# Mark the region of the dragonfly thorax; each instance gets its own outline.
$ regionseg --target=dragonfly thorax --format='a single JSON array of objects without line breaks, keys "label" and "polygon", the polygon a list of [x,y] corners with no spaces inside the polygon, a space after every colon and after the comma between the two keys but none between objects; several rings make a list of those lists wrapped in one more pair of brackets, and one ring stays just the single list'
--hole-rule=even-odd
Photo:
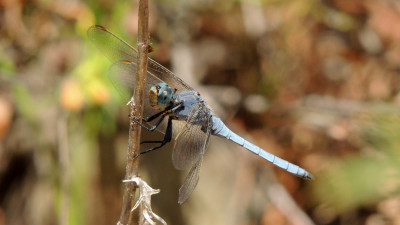
[{"label": "dragonfly thorax", "polygon": [[151,87],[150,91],[149,92],[149,102],[152,107],[156,109],[163,110],[172,104],[172,99],[173,93],[171,88],[165,83],[159,83],[156,85]]}]

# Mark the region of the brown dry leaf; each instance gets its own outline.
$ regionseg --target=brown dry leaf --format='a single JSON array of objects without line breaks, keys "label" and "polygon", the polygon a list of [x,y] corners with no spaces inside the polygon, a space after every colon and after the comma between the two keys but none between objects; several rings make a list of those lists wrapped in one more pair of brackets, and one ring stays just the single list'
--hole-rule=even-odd
[{"label": "brown dry leaf", "polygon": [[366,4],[367,9],[370,15],[368,23],[383,39],[392,42],[398,42],[400,39],[400,29],[393,29],[400,26],[400,13],[393,7],[389,4],[383,2],[385,1],[368,0]]},{"label": "brown dry leaf", "polygon": [[4,98],[0,96],[0,140],[7,134],[11,125],[12,121],[13,109],[10,102],[9,102]]},{"label": "brown dry leaf", "polygon": [[334,3],[337,8],[344,12],[350,13],[353,14],[361,14],[365,13],[365,4],[363,0],[350,0],[352,1],[346,0],[333,0],[332,2]]}]

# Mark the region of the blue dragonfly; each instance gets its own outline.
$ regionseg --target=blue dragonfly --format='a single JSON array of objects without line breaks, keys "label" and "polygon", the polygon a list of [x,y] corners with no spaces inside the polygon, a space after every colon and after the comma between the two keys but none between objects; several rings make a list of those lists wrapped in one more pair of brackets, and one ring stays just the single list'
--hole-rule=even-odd
[{"label": "blue dragonfly", "polygon": [[[142,120],[147,126],[138,121],[134,121],[150,132],[156,130],[164,134],[163,141],[145,141],[141,143],[153,143],[158,145],[140,153],[139,155],[161,148],[174,139],[172,161],[175,168],[179,170],[190,169],[180,190],[178,204],[186,201],[198,183],[200,169],[203,157],[209,143],[210,136],[215,135],[232,141],[290,173],[306,179],[313,179],[312,175],[304,169],[272,154],[249,142],[233,132],[215,115],[198,92],[193,89],[170,71],[149,57],[148,62],[148,75],[146,79],[146,91],[145,98],[149,100],[144,106],[144,115]],[[113,63],[108,72],[109,78],[124,100],[129,101],[132,95],[135,83],[137,55],[137,50],[130,45],[102,26],[94,25],[88,29],[87,34],[89,38],[102,53]]]}]

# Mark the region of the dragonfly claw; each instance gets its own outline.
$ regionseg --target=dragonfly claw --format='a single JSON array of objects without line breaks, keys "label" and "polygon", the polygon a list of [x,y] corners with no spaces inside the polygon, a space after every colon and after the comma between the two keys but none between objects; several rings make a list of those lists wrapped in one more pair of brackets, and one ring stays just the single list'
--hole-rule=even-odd
[{"label": "dragonfly claw", "polygon": [[128,158],[128,160],[134,161],[135,160],[141,155],[139,154],[136,155],[132,158]]}]

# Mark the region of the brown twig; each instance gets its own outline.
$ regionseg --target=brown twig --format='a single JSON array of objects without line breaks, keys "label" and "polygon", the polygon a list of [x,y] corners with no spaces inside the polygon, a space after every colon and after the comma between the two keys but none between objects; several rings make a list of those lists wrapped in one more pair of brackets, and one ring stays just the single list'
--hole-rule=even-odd
[{"label": "brown twig", "polygon": [[[147,72],[148,38],[149,40],[148,23],[149,17],[148,0],[139,0],[138,39],[138,47],[137,68],[134,94],[132,98],[130,124],[128,146],[128,159],[132,159],[136,155],[140,153],[140,147],[141,127],[133,120],[141,121],[143,113],[143,109],[145,89],[145,83]],[[123,196],[123,200],[119,224],[138,224],[134,220],[134,215],[131,210],[135,204],[135,200],[136,186],[131,184],[126,184]],[[125,180],[129,180],[138,175],[139,159],[127,161]]]},{"label": "brown twig", "polygon": [[266,172],[267,176],[261,176],[260,181],[262,187],[266,187],[266,192],[269,198],[272,202],[285,216],[290,224],[297,225],[315,225],[315,224],[302,209],[298,206],[294,200],[284,187],[269,173]]}]

